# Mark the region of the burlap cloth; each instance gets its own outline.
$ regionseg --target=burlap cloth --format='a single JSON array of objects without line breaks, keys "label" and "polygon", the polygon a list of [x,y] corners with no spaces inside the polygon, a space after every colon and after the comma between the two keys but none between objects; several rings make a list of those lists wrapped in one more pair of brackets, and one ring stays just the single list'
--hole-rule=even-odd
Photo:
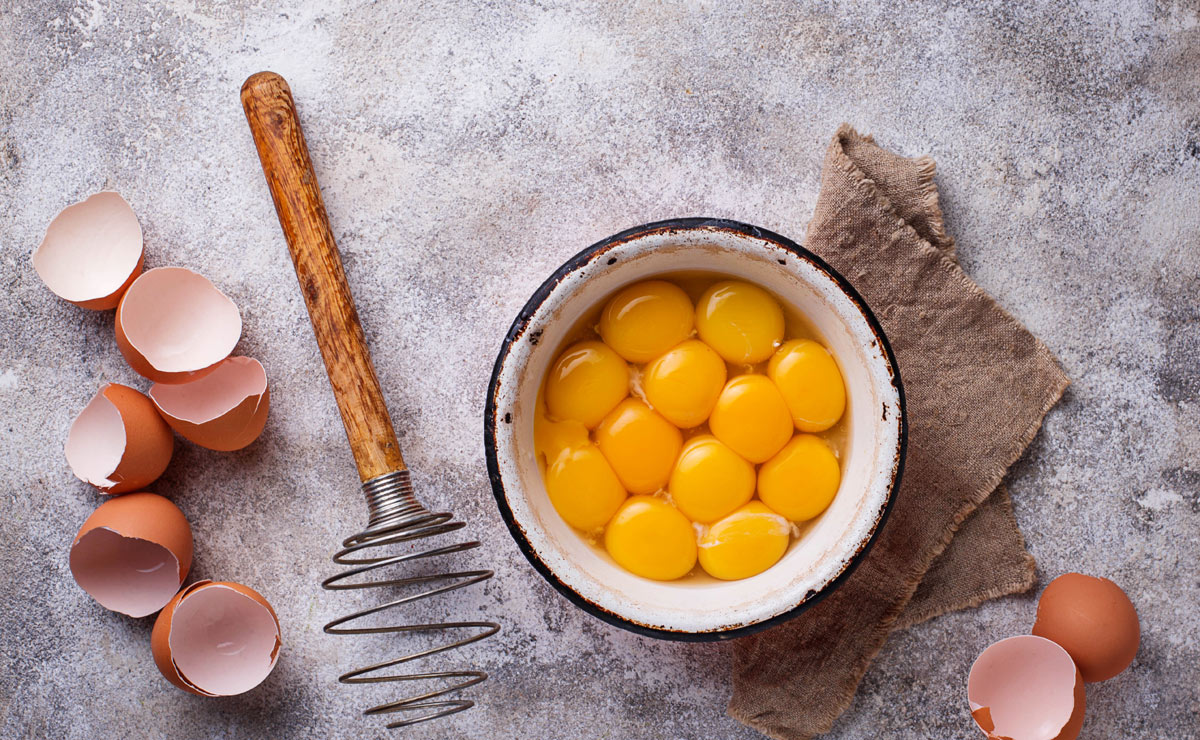
[{"label": "burlap cloth", "polygon": [[849,704],[864,673],[892,630],[1032,586],[1035,566],[1016,524],[1007,491],[999,485],[1008,468],[1024,451],[1069,382],[1048,349],[965,275],[956,260],[954,242],[944,229],[931,158],[908,159],[879,148],[872,139],[843,124],[827,151],[819,197],[804,244],[854,283],[879,318],[896,355],[906,395],[909,424],[908,450],[902,483],[889,518],[872,550],[846,582],[825,600],[786,624],[735,642],[731,717],[771,737],[794,740],[826,733]]}]

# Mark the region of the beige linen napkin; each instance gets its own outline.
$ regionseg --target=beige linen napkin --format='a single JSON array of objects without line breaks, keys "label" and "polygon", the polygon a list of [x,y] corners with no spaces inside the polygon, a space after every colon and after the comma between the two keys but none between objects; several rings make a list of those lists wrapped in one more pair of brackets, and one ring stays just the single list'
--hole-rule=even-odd
[{"label": "beige linen napkin", "polygon": [[872,139],[843,124],[826,153],[819,198],[804,244],[853,282],[879,318],[895,352],[906,394],[910,436],[903,480],[889,518],[868,556],[836,592],[794,620],[736,642],[729,715],[771,737],[793,740],[824,734],[849,704],[862,676],[892,630],[1002,595],[1027,589],[1033,582],[1033,563],[1024,546],[1001,478],[1034,437],[1046,412],[1056,403],[1069,382],[1046,347],[966,276],[955,260],[954,241],[946,234],[933,180],[935,165],[930,158],[907,159],[878,147]]}]

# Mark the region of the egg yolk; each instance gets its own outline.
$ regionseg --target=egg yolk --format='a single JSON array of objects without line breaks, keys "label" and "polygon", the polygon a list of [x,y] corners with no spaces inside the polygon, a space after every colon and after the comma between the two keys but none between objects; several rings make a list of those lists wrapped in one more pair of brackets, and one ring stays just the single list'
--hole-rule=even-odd
[{"label": "egg yolk", "polygon": [[693,569],[697,558],[696,532],[686,517],[664,500],[650,496],[632,496],[624,503],[610,521],[605,533],[605,547],[614,560],[622,567],[636,575],[651,579],[665,581],[680,578]]},{"label": "egg yolk", "polygon": [[700,338],[731,364],[751,365],[767,360],[783,340],[785,325],[783,313],[779,303],[763,289],[748,283],[739,281],[723,281],[709,288],[702,296],[696,308],[696,324]]},{"label": "egg yolk", "polygon": [[758,495],[765,504],[788,519],[799,522],[811,519],[826,509],[836,495],[840,482],[840,469],[838,460],[827,443],[819,437],[809,434],[797,434],[780,452],[761,466],[758,476]]},{"label": "egg yolk", "polygon": [[626,287],[609,301],[601,315],[599,329],[602,340],[629,362],[640,363],[649,362],[689,336],[694,326],[694,309],[686,293],[674,284],[659,280],[652,280]]},{"label": "egg yolk", "polygon": [[703,523],[715,522],[750,501],[754,493],[756,478],[753,466],[718,439],[709,435],[702,435],[689,440],[681,452],[670,477],[669,490],[673,502],[683,514],[693,521]]},{"label": "egg yolk", "polygon": [[738,454],[754,463],[761,463],[772,457],[789,441],[793,431],[792,420],[780,391],[765,375],[743,375],[729,381],[720,395],[708,422],[712,434]]},{"label": "egg yolk", "polygon": [[803,339],[786,342],[773,356],[768,366],[768,375],[782,393],[797,429],[803,432],[820,432],[831,428],[842,416],[846,405],[846,393],[843,379],[836,362],[827,349],[815,341]]},{"label": "egg yolk", "polygon": [[549,420],[546,416],[543,400],[539,398],[538,408],[534,420],[534,432],[535,450],[548,464],[556,459],[562,450],[584,446],[589,443],[588,430],[581,422],[570,420],[559,422]]},{"label": "egg yolk", "polygon": [[847,389],[837,361],[821,343],[807,339],[784,339],[788,327],[782,303],[766,290],[740,279],[709,283],[695,306],[691,300],[704,286],[689,276],[687,292],[668,280],[653,279],[623,287],[606,302],[595,325],[599,338],[575,342],[562,351],[548,370],[535,409],[532,440],[549,499],[565,523],[602,543],[617,565],[636,576],[663,581],[679,579],[700,568],[716,580],[749,578],[771,568],[787,552],[795,522],[811,521],[829,507],[840,487],[841,470],[835,447],[817,434],[833,428],[846,413]]},{"label": "egg yolk", "polygon": [[624,360],[603,342],[585,341],[573,345],[563,352],[551,368],[546,381],[545,396],[548,414],[556,421],[572,420],[580,422],[589,429],[593,428],[622,400],[628,395],[629,369]]},{"label": "egg yolk", "polygon": [[746,505],[712,525],[699,541],[698,557],[701,567],[710,575],[721,580],[735,580],[757,575],[773,565],[782,557],[789,543],[791,529],[788,522],[761,502],[754,501]]},{"label": "egg yolk", "polygon": [[639,400],[630,398],[623,401],[603,419],[595,431],[596,444],[609,462],[625,489],[634,494],[646,494],[653,493],[665,487],[682,443],[682,435],[679,429]]},{"label": "egg yolk", "polygon": [[689,340],[681,343],[654,360],[645,370],[642,382],[646,397],[650,404],[670,422],[685,429],[698,426],[708,419],[726,381],[727,372],[724,360],[709,346],[698,340]]},{"label": "egg yolk", "polygon": [[552,504],[566,523],[583,531],[598,530],[608,522],[626,499],[627,495],[615,473],[600,451],[593,444],[587,446],[562,450],[550,464],[545,474],[545,485]]}]

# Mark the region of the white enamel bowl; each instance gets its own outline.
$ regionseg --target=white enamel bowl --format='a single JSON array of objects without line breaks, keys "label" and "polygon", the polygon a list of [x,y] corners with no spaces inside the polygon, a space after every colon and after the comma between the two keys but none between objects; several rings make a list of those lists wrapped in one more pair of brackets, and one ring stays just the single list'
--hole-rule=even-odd
[{"label": "white enamel bowl", "polygon": [[[643,634],[672,639],[711,640],[743,635],[798,614],[837,587],[864,555],[883,524],[901,477],[906,434],[903,394],[896,363],[878,321],[849,283],[813,254],[782,236],[738,222],[707,219],[686,219],[654,223],[628,230],[595,244],[568,261],[537,290],[513,323],[494,366],[485,414],[486,456],[495,497],[509,530],[536,570],[575,604],[603,620]],[[727,582],[700,576],[667,583],[648,580],[624,571],[599,547],[589,544],[561,520],[547,497],[533,447],[533,417],[540,382],[573,325],[620,287],[654,276],[683,271],[704,271],[740,277],[764,287],[805,316],[823,336],[842,369],[848,392],[848,441],[841,454],[843,476],[838,493],[830,507],[806,527],[777,564],[752,578]]]}]

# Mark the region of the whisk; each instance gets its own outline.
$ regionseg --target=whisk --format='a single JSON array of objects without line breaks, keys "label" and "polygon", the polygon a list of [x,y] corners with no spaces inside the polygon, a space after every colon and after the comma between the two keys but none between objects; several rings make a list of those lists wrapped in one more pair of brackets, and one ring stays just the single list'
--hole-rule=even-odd
[{"label": "whisk", "polygon": [[322,582],[328,590],[389,589],[389,600],[328,622],[324,629],[329,634],[392,634],[424,639],[419,649],[340,675],[342,684],[393,683],[423,687],[398,699],[366,709],[363,714],[398,714],[400,719],[385,726],[397,728],[448,716],[471,708],[475,702],[460,696],[459,691],[487,680],[486,672],[467,668],[404,674],[402,666],[482,640],[500,631],[497,623],[485,621],[452,621],[378,625],[405,607],[488,580],[494,574],[490,569],[426,573],[424,566],[436,567],[436,559],[478,548],[478,541],[452,541],[446,545],[432,540],[464,528],[450,513],[433,513],[417,500],[373,366],[329,223],[289,86],[280,75],[265,71],[249,77],[242,86],[241,98],[292,259],[362,483],[370,514],[366,529],[346,539],[332,560],[348,568]]}]

